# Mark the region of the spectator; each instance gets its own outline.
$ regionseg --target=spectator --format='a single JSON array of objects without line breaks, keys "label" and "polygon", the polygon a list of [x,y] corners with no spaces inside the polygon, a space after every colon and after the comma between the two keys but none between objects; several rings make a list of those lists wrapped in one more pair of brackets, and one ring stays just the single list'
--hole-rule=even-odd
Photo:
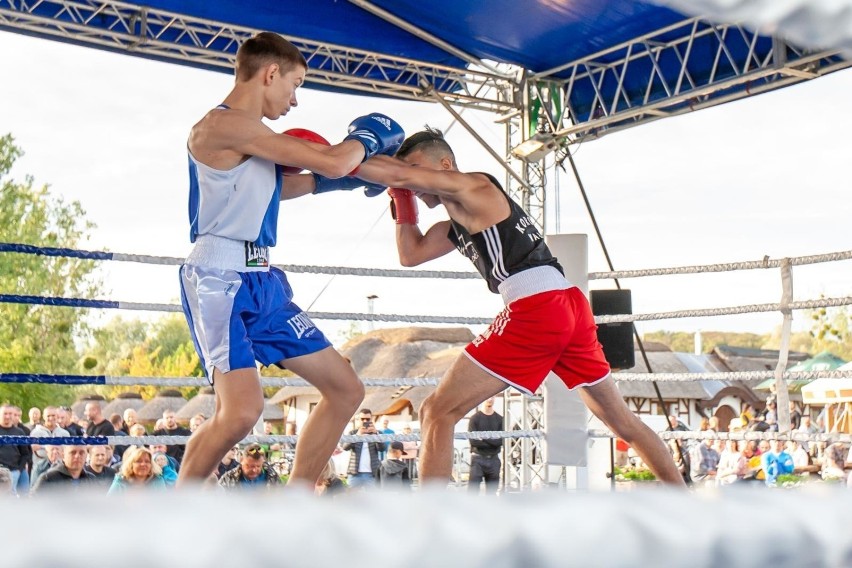
[{"label": "spectator", "polygon": [[737,442],[733,440],[726,440],[725,449],[721,452],[716,473],[716,486],[722,486],[729,485],[742,480],[746,473],[747,467],[747,462],[740,449]]},{"label": "spectator", "polygon": [[387,457],[381,463],[379,471],[379,484],[384,489],[398,490],[401,489],[410,489],[411,485],[411,481],[409,475],[408,465],[401,459],[404,452],[404,447],[402,442],[394,441],[390,443]]},{"label": "spectator", "polygon": [[[500,453],[503,447],[503,439],[486,439],[478,440],[473,439],[469,440],[471,448],[471,455],[470,474],[468,484],[468,490],[479,495],[481,482],[485,481],[485,494],[496,494],[499,488],[501,468]],[[497,431],[503,431],[503,417],[494,410],[494,397],[490,397],[483,402],[480,407],[469,420],[468,427],[468,432]]]},{"label": "spectator", "polygon": [[[114,430],[113,437],[127,437],[127,433],[125,430],[125,424],[120,414],[114,413],[109,416],[109,421],[112,425]],[[114,449],[114,453],[117,453],[120,457],[126,450],[128,446],[125,444],[120,445],[116,445]]]},{"label": "spectator", "polygon": [[[164,444],[151,444],[147,447],[155,458],[158,453],[162,453],[166,455],[167,464],[175,473],[179,472],[180,466],[176,459],[168,455],[167,451],[168,447]],[[163,472],[164,480],[166,477],[166,472]],[[162,469],[163,464],[159,462],[159,464]]]},{"label": "spectator", "polygon": [[672,431],[687,431],[690,429],[674,415],[669,415],[668,418],[670,426]]},{"label": "spectator", "polygon": [[28,415],[29,420],[26,424],[30,431],[37,425],[41,424],[42,414],[41,410],[36,407],[29,408]]},{"label": "spectator", "polygon": [[57,424],[63,429],[68,432],[68,435],[76,437],[82,437],[85,435],[85,431],[75,421],[70,407],[63,406],[57,408]]},{"label": "spectator", "polygon": [[[409,477],[414,481],[417,477],[417,461],[419,449],[419,445],[418,441],[413,440],[409,441],[403,441],[404,451],[402,458],[409,465]],[[402,429],[402,435],[413,435],[413,429],[411,424],[406,424]]]},{"label": "spectator", "polygon": [[32,494],[59,489],[77,489],[92,484],[94,480],[93,476],[84,469],[87,451],[85,446],[73,445],[65,445],[62,449],[63,459],[53,467],[39,477],[32,489]]},{"label": "spectator", "polygon": [[791,430],[796,430],[800,427],[801,423],[802,414],[798,409],[794,401],[790,401],[789,406],[791,426]]},{"label": "spectator", "polygon": [[0,498],[7,495],[13,495],[12,487],[12,483],[11,472],[7,468],[0,466]]},{"label": "spectator", "polygon": [[346,489],[346,485],[337,473],[335,464],[333,459],[329,459],[328,463],[321,473],[315,485],[315,493],[318,495],[325,495],[334,496],[344,493]]},{"label": "spectator", "polygon": [[[375,487],[376,479],[380,465],[379,454],[384,444],[380,442],[353,442],[342,445],[343,451],[351,451],[349,463],[347,471],[349,487],[353,489],[360,488],[366,489]],[[371,410],[364,408],[359,411],[359,416],[357,420],[359,424],[357,428],[350,431],[350,435],[370,435],[378,434],[373,424],[373,419]]]},{"label": "spectator", "polygon": [[805,450],[800,442],[793,440],[789,440],[786,445],[787,451],[791,456],[793,460],[795,473],[803,473],[808,476],[807,468],[811,465],[811,460],[809,455]]},{"label": "spectator", "polygon": [[[809,435],[819,433],[820,431],[818,427],[812,423],[811,415],[806,414],[801,417],[800,426],[796,431],[805,433]],[[808,441],[803,440],[801,443],[803,449],[809,454],[813,456],[811,445]]]},{"label": "spectator", "polygon": [[[4,444],[0,446],[0,466],[4,467],[10,471],[11,484],[13,493],[18,493],[18,488],[22,470],[26,467],[31,451],[29,445],[12,445]],[[7,436],[25,436],[24,430],[14,425],[15,423],[15,411],[13,405],[5,404],[0,407],[0,435]]]},{"label": "spectator", "polygon": [[224,473],[219,480],[219,485],[225,489],[266,487],[267,489],[282,485],[280,478],[266,461],[266,453],[259,444],[249,444],[242,453],[239,466]]},{"label": "spectator", "polygon": [[216,477],[219,478],[226,472],[239,466],[239,461],[236,457],[239,452],[239,448],[235,447],[229,450],[223,458],[218,466],[216,473]]},{"label": "spectator", "polygon": [[821,473],[821,477],[825,480],[837,480],[846,481],[845,463],[850,449],[844,443],[836,442],[827,446],[824,453]]},{"label": "spectator", "polygon": [[[389,427],[389,419],[387,416],[383,416],[379,422],[379,428],[377,429],[378,433],[383,434],[395,434],[395,431]],[[390,443],[384,443],[382,451],[380,453],[380,460],[384,460],[390,445]]]},{"label": "spectator", "polygon": [[115,477],[107,493],[114,494],[121,493],[129,489],[150,487],[155,488],[161,488],[165,487],[160,467],[154,463],[151,452],[143,446],[131,446],[126,452],[119,472]]},{"label": "spectator", "polygon": [[[17,489],[19,493],[26,494],[29,492],[31,483],[30,477],[30,473],[32,469],[33,462],[32,451],[31,447],[28,447],[28,454],[26,462],[21,470],[21,474],[18,481]],[[13,405],[13,421],[14,425],[23,430],[25,436],[31,436],[31,429],[21,422],[22,412],[20,407]]]},{"label": "spectator", "polygon": [[[152,433],[156,436],[189,436],[193,433],[186,428],[178,425],[175,418],[175,412],[172,410],[164,410],[162,417],[163,423],[162,428],[157,429]],[[178,445],[169,445],[166,453],[175,459],[179,467],[185,452],[185,444]]]},{"label": "spectator", "polygon": [[101,485],[108,487],[111,485],[116,474],[115,470],[107,465],[110,453],[107,445],[93,445],[88,447],[88,462],[85,466],[85,470],[92,475],[94,481]]},{"label": "spectator", "polygon": [[[36,426],[32,431],[30,435],[34,437],[67,437],[71,434],[58,424],[59,408],[52,406],[48,406],[44,408],[44,423]],[[44,472],[47,468],[43,462],[47,459],[47,454],[43,446],[39,444],[32,444],[33,460],[33,475],[32,484],[34,484],[36,471]]]},{"label": "spectator", "polygon": [[31,474],[31,485],[34,486],[40,476],[62,461],[63,454],[62,445],[46,445],[44,446],[40,446],[46,458],[41,460],[35,465],[34,464]]},{"label": "spectator", "polygon": [[693,482],[698,485],[711,484],[714,482],[720,457],[714,448],[714,440],[708,439],[694,445],[691,455],[691,469],[690,474]]},{"label": "spectator", "polygon": [[125,427],[124,430],[127,434],[130,434],[130,428],[138,422],[136,410],[132,408],[126,408],[123,414],[123,419]]},{"label": "spectator", "polygon": [[94,437],[95,436],[111,436],[115,434],[115,429],[111,422],[103,416],[101,406],[99,401],[91,401],[86,403],[84,411],[88,424],[86,428],[86,436]]},{"label": "spectator", "polygon": [[168,487],[174,486],[178,477],[176,470],[172,467],[169,461],[171,458],[162,451],[154,452],[152,456],[154,464],[159,465],[162,471],[162,475],[165,485]]},{"label": "spectator", "polygon": [[781,440],[772,440],[770,451],[764,452],[761,456],[761,467],[765,475],[765,482],[767,486],[775,486],[779,475],[792,473],[794,470],[794,465],[792,457],[784,450],[785,442]]},{"label": "spectator", "polygon": [[193,433],[207,420],[206,415],[199,413],[191,417],[189,424],[189,430]]},{"label": "spectator", "polygon": [[690,475],[691,467],[690,453],[686,444],[683,440],[672,439],[668,441],[669,450],[672,454],[674,463],[683,478],[686,485],[692,485],[692,480]]}]

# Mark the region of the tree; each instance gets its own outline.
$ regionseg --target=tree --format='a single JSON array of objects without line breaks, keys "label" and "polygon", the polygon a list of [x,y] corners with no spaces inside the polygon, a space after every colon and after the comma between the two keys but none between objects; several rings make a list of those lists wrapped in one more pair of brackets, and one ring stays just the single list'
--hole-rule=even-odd
[{"label": "tree", "polygon": [[[36,187],[33,176],[27,175],[22,183],[9,177],[13,164],[23,154],[11,135],[0,136],[0,242],[17,243],[54,247],[77,248],[79,243],[87,239],[94,225],[85,219],[85,212],[78,201],[67,203],[60,197],[51,194],[47,185]],[[0,373],[68,373],[74,371],[78,359],[74,340],[86,336],[86,310],[67,307],[5,303],[0,305]],[[95,273],[95,261],[61,257],[46,257],[17,253],[0,253],[0,294],[93,298],[100,290],[100,282]],[[16,385],[0,384],[0,399],[26,406],[66,401],[73,393],[61,387],[47,387],[43,385]]]}]

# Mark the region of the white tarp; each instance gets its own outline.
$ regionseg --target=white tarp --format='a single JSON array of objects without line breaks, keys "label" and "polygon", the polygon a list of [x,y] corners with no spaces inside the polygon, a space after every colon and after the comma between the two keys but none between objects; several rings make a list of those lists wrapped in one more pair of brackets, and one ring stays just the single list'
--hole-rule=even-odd
[{"label": "white tarp", "polygon": [[838,48],[852,58],[852,0],[653,0],[656,4],[664,5],[685,14],[708,17],[712,22],[741,23],[754,30],[767,35],[778,35],[797,45],[814,48]]},{"label": "white tarp", "polygon": [[802,387],[801,391],[804,404],[828,404],[842,402],[852,402],[852,379],[820,378]]},{"label": "white tarp", "polygon": [[2,566],[36,568],[90,568],[97,565],[199,567],[227,566],[346,567],[453,567],[482,568],[594,566],[703,567],[753,567],[852,566],[852,491],[840,486],[815,485],[801,489],[757,489],[714,492],[643,490],[609,493],[547,491],[476,498],[460,492],[376,493],[322,499],[291,492],[230,494],[145,490],[120,496],[88,495],[44,495],[26,499],[0,498],[0,557]]}]

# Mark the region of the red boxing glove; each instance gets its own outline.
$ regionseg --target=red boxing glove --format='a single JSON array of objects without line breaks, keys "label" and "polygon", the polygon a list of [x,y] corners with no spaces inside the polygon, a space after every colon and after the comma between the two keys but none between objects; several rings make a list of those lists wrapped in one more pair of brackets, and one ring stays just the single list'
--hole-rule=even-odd
[{"label": "red boxing glove", "polygon": [[[299,128],[291,128],[282,134],[287,135],[311,142],[321,144],[326,146],[330,146],[330,143],[320,135],[310,130]],[[301,173],[304,169],[297,166],[288,166],[282,166],[284,175],[295,175]]]},{"label": "red boxing glove", "polygon": [[415,193],[411,190],[400,188],[389,188],[388,191],[392,199],[391,206],[391,214],[397,224],[418,224],[418,208]]}]

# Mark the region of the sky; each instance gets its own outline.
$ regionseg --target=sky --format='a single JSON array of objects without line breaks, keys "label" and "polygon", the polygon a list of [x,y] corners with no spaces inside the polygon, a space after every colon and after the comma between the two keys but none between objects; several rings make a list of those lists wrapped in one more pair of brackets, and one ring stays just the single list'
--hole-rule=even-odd
[{"label": "sky", "polygon": [[[723,263],[819,254],[852,249],[852,200],[849,195],[852,71],[846,70],[819,79],[733,103],[651,123],[573,147],[575,160],[616,270]],[[38,185],[50,184],[53,196],[79,201],[96,227],[82,249],[182,257],[188,253],[186,137],[192,125],[225,97],[233,83],[232,76],[0,32],[0,52],[15,55],[0,58],[0,76],[4,77],[0,108],[0,135],[11,132],[24,152],[11,173],[18,181],[31,174]],[[272,253],[272,263],[399,269],[386,197],[368,198],[358,190],[305,197],[281,203],[278,244]],[[371,294],[375,313],[492,318],[503,306],[480,280],[430,280],[290,274],[297,304],[310,311],[367,313]],[[447,129],[462,171],[488,171],[503,179],[503,170],[440,105],[335,94],[303,88],[298,93],[299,106],[270,126],[278,132],[295,127],[311,128],[333,142],[341,140],[351,119],[374,110],[395,118],[410,134],[427,125]],[[634,314],[779,302],[781,297],[780,271],[773,270],[621,280],[632,293]],[[178,303],[177,268],[104,262],[105,300]],[[608,270],[572,174],[549,176],[547,231],[589,234],[589,272]],[[794,268],[795,300],[852,295],[851,261]],[[781,324],[781,314],[770,314],[642,322],[638,330],[771,332]],[[503,130],[487,113],[465,111],[462,116],[502,155]],[[457,253],[419,267],[432,270],[471,271],[470,263]],[[340,346],[352,325],[347,322],[316,320],[332,341]],[[445,217],[443,211],[420,207],[422,228]],[[358,331],[409,324],[359,322]],[[793,326],[801,330],[808,324],[798,311]],[[593,281],[590,288],[613,288],[610,281]],[[139,312],[121,312],[122,317],[151,317]],[[111,319],[115,310],[98,316]]]}]

